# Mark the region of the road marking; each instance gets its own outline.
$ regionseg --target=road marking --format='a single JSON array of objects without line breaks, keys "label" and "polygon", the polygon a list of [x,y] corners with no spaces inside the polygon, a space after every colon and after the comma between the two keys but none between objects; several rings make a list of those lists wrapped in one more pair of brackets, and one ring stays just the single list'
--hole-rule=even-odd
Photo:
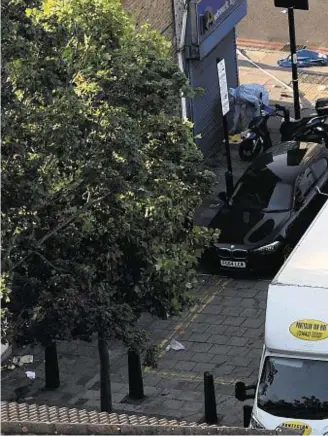
[{"label": "road marking", "polygon": [[[180,372],[168,371],[158,370],[147,367],[145,369],[146,374],[147,373],[151,373],[156,374],[163,378],[168,379],[176,380],[177,379],[184,381],[195,382],[202,382],[203,380],[203,375],[199,374],[192,374],[185,372]],[[234,385],[235,381],[234,379],[232,380],[224,380],[217,377],[214,377],[214,383],[220,385]]]},{"label": "road marking", "polygon": [[[166,353],[165,346],[171,341],[174,336],[187,328],[197,318],[199,314],[207,305],[211,303],[215,296],[219,295],[225,288],[229,281],[230,280],[226,280],[222,282],[220,289],[219,289],[213,293],[208,292],[202,297],[200,302],[195,305],[190,311],[190,312],[182,321],[182,322],[177,325],[172,333],[165,338],[159,345],[162,350],[159,354],[159,358],[162,358]],[[220,278],[214,286],[218,286],[222,278]]]},{"label": "road marking", "polygon": [[260,67],[257,63],[252,60],[238,49],[237,50],[237,54],[242,57],[265,74],[272,78],[273,79],[278,83],[291,92],[293,92],[293,88],[288,85],[266,70]]}]

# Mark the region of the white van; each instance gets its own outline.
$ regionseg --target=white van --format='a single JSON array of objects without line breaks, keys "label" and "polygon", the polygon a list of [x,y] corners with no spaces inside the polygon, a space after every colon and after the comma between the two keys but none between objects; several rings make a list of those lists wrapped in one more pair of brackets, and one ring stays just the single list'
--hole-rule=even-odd
[{"label": "white van", "polygon": [[[254,406],[244,406],[244,425],[248,425],[252,428],[263,428],[272,430],[278,428],[291,428],[305,435],[328,435],[328,200],[314,221],[270,285],[268,291],[265,330],[265,341],[260,365],[259,380],[255,386],[246,386],[241,382],[237,383],[235,389],[236,398],[241,401],[254,397]],[[254,394],[247,394],[252,389]]]}]

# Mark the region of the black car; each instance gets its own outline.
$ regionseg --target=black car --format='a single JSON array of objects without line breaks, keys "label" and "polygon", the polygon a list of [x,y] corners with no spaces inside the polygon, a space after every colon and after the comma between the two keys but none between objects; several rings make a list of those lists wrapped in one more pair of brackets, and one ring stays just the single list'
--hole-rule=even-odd
[{"label": "black car", "polygon": [[231,270],[264,271],[274,269],[281,266],[323,205],[327,197],[320,192],[327,190],[328,182],[328,150],[320,144],[288,142],[279,145],[269,152],[258,157],[248,168],[236,184],[233,194],[230,199],[224,199],[226,193],[220,193],[218,197],[225,202],[212,220],[209,227],[222,230],[218,241],[206,250],[203,259],[207,269],[215,270],[226,269]]}]

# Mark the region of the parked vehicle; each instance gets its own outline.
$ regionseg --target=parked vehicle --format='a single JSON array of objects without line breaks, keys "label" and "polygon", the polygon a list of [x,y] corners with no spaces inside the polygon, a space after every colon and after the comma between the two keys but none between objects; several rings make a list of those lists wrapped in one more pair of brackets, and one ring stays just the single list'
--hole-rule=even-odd
[{"label": "parked vehicle", "polygon": [[324,192],[328,189],[328,151],[322,144],[288,142],[278,145],[268,152],[255,159],[239,180],[229,200],[226,193],[222,192],[218,196],[224,203],[210,223],[209,227],[221,230],[219,240],[206,250],[203,256],[203,265],[207,269],[217,273],[221,270],[240,271],[262,271],[275,269],[282,264],[308,227],[328,197],[319,194],[317,187]]},{"label": "parked vehicle", "polygon": [[305,435],[328,435],[328,429],[328,273],[328,234],[327,230],[328,214],[328,203],[325,204],[287,261],[269,286],[266,311],[265,340],[259,371],[259,378],[255,385],[247,386],[242,382],[237,382],[235,386],[235,395],[238,400],[254,399],[254,406],[244,406],[244,425],[251,428],[273,429],[294,429]]},{"label": "parked vehicle", "polygon": [[[302,49],[297,51],[297,66],[301,68],[307,67],[318,66],[328,66],[328,55],[308,50]],[[287,58],[282,59],[277,62],[279,66],[287,68],[292,68],[292,60],[290,54]]]},{"label": "parked vehicle", "polygon": [[[7,342],[3,343],[1,343],[1,364],[2,364],[11,356],[12,350],[12,345]],[[4,319],[2,321],[2,338],[4,337],[6,332],[5,331],[7,327],[7,321],[8,320]]]},{"label": "parked vehicle", "polygon": [[[279,105],[275,105],[275,110],[262,104],[261,116],[253,119],[249,125],[249,128],[241,134],[242,141],[239,147],[239,154],[242,161],[251,161],[258,155],[272,146],[272,142],[267,124],[270,116],[279,116],[283,119],[280,129],[281,141],[297,140],[311,142],[324,143],[328,148],[328,125],[324,123],[328,120],[328,110],[320,109],[320,115],[317,113],[311,116],[302,118],[301,120],[295,120],[290,117],[290,112],[286,107]],[[323,99],[326,103],[328,107],[328,101]]]}]

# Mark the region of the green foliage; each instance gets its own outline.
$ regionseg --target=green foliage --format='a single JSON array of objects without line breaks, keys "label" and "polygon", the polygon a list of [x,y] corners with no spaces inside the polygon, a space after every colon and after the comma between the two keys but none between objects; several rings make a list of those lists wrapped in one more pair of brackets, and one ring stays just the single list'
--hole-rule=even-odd
[{"label": "green foliage", "polygon": [[71,339],[77,337],[88,340],[96,330],[121,339],[128,345],[145,343],[146,335],[134,327],[143,310],[161,317],[181,312],[189,302],[190,290],[195,283],[195,265],[202,249],[211,239],[210,231],[188,225],[203,196],[208,192],[214,179],[212,174],[204,168],[201,154],[192,138],[192,126],[179,118],[179,98],[181,90],[188,96],[191,92],[185,76],[180,72],[171,56],[169,42],[146,26],[138,33],[118,0],[46,0],[41,5],[36,1],[4,0],[2,4],[3,14],[3,63],[2,204],[4,297],[9,295],[5,283],[12,289],[9,309],[15,316],[14,337],[45,342],[51,339]]},{"label": "green foliage", "polygon": [[155,369],[158,367],[158,360],[160,352],[161,351],[159,346],[155,344],[152,344],[146,349],[145,354],[143,361],[143,366],[148,367]]}]

